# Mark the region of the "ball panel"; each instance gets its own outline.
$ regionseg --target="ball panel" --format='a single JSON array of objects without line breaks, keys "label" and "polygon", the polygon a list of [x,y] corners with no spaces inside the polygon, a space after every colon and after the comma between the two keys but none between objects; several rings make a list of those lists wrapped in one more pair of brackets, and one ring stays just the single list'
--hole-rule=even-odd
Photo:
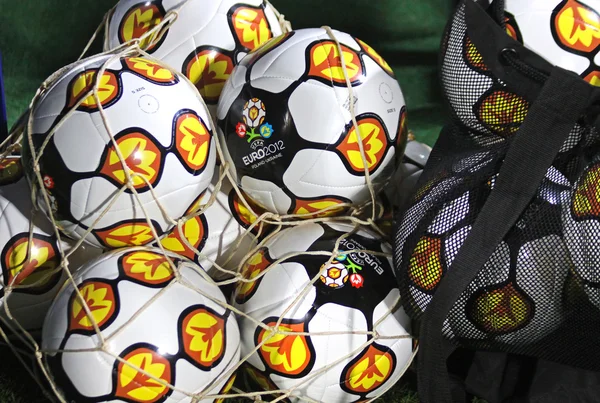
[{"label": "ball panel", "polygon": [[315,224],[307,224],[296,227],[291,230],[285,230],[280,233],[275,240],[269,242],[265,245],[269,250],[269,255],[273,257],[274,260],[280,259],[290,253],[290,244],[294,245],[294,248],[299,251],[308,250],[311,245],[316,241],[325,233],[322,226]]},{"label": "ball panel", "polygon": [[331,88],[331,87],[321,83],[313,83],[309,82],[299,86],[289,97],[289,107],[290,113],[299,136],[308,141],[318,143],[327,144],[334,144],[339,138],[341,134],[340,129],[345,127],[351,116],[339,106],[339,100],[336,93]]},{"label": "ball panel", "polygon": [[[569,256],[564,242],[558,235],[553,235],[530,242],[522,246],[518,254],[515,277],[517,285],[533,300],[534,306],[533,312],[530,317],[526,318],[528,322],[523,329],[510,333],[499,339],[511,343],[532,343],[541,339],[556,329],[560,324],[559,320],[563,315],[562,297],[560,298],[571,265]],[[548,276],[549,272],[555,276],[553,282]]]},{"label": "ball panel", "polygon": [[252,200],[262,207],[269,211],[276,211],[282,214],[285,214],[292,204],[292,199],[280,188],[271,182],[258,179],[248,176],[243,176],[241,179],[241,187],[248,196],[252,197]]},{"label": "ball panel", "polygon": [[[64,157],[63,160],[67,169],[77,173],[83,173],[94,171],[101,163],[105,146],[109,140],[104,133],[99,132],[90,114],[86,113],[76,112],[67,120],[62,124],[62,130],[53,137],[53,141],[59,154]],[[65,133],[77,133],[81,131],[85,131],[91,135],[84,136],[73,136],[65,135]],[[79,152],[72,152],[76,150]]]}]

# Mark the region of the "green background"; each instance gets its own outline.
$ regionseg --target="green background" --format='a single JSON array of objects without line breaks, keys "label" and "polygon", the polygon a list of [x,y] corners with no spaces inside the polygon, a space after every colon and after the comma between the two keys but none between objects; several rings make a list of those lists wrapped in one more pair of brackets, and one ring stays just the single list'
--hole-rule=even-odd
[{"label": "green background", "polygon": [[[451,0],[273,0],[274,6],[292,22],[294,28],[318,27],[327,25],[358,37],[376,49],[394,69],[405,96],[408,110],[408,125],[420,141],[433,144],[445,119],[445,112],[442,106],[437,69],[438,51],[442,32],[454,6]],[[106,13],[116,2],[112,0],[0,0],[0,51],[3,57],[9,126],[26,110],[36,90],[44,79],[63,66],[75,61]],[[46,401],[7,349],[0,347],[0,403],[30,403]],[[409,390],[415,386],[402,383],[385,396],[383,402],[416,402],[415,393]],[[100,51],[100,40],[94,49]]]}]

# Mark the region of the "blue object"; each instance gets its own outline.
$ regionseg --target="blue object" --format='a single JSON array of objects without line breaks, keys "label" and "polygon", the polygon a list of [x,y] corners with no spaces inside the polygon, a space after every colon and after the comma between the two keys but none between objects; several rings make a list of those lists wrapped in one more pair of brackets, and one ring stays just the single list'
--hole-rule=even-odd
[{"label": "blue object", "polygon": [[0,52],[0,144],[8,137],[8,126],[6,104],[6,100],[5,96],[3,76],[2,63],[2,57]]}]

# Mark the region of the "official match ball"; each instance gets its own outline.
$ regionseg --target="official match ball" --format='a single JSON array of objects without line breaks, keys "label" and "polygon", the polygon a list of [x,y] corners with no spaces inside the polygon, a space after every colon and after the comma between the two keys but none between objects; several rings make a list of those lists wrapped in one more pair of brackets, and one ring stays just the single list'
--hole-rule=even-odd
[{"label": "official match ball", "polygon": [[281,35],[283,31],[273,5],[263,0],[172,0],[121,0],[111,13],[106,33],[107,41],[107,50],[148,33],[165,19],[168,12],[177,10],[177,18],[164,34],[155,33],[142,40],[140,45],[153,55],[183,74],[194,83],[213,113],[226,80],[240,60],[250,51],[260,46],[272,38]]},{"label": "official match ball", "polygon": [[[181,231],[177,225],[159,241],[164,248],[194,261],[199,264],[216,280],[221,280],[232,276],[239,271],[239,266],[245,256],[256,246],[260,239],[268,234],[269,228],[265,223],[253,225],[258,218],[256,214],[260,215],[265,212],[249,200],[249,210],[230,183],[226,176],[217,190],[220,173],[216,172],[212,182],[207,191],[186,212],[186,221],[182,223]],[[209,204],[216,191],[216,195],[213,204]],[[222,271],[217,265],[228,272]],[[203,214],[198,214],[202,210]]]},{"label": "official match ball", "polygon": [[[238,316],[242,338],[242,357],[253,352],[246,364],[247,373],[263,387],[284,390],[296,387],[290,397],[294,402],[303,397],[325,402],[352,402],[371,399],[384,391],[395,383],[408,367],[412,358],[413,344],[408,332],[410,322],[400,304],[400,296],[389,258],[371,252],[388,253],[391,247],[362,228],[345,238],[355,227],[345,224],[315,224],[311,223],[284,230],[268,241],[246,264],[243,272],[246,282],[240,282],[234,296],[235,304],[245,314]],[[340,252],[330,263],[328,255],[307,255],[306,252],[332,252],[336,242],[340,237]],[[278,330],[291,333],[270,333],[282,316]],[[384,337],[373,339],[373,331]],[[273,264],[279,259],[284,259],[281,263]]]},{"label": "official match ball", "polygon": [[[53,299],[66,279],[67,275],[60,265],[62,261],[53,226],[41,212],[34,213],[29,188],[23,174],[20,158],[9,157],[0,161],[0,321],[5,323],[7,327],[16,331],[41,329],[44,319]],[[72,252],[68,259],[70,271],[74,271],[80,266],[100,253],[99,249],[83,245],[73,251],[73,244],[63,238],[62,247],[65,254]],[[30,241],[30,227],[32,223],[32,236]],[[9,313],[14,320],[9,319]]]},{"label": "official match ball", "polygon": [[[174,255],[168,255],[173,267],[159,249],[145,248],[127,248],[104,254],[78,271],[74,280],[80,296],[71,283],[62,289],[49,311],[43,328],[42,345],[54,379],[68,401],[85,402],[175,402],[192,401],[191,394],[199,398],[193,401],[214,403],[214,399],[206,396],[227,392],[234,382],[230,370],[238,363],[240,350],[239,330],[233,313],[225,308],[225,297],[216,285],[203,277],[202,269],[195,264],[183,262]],[[96,325],[102,337],[96,333]]]},{"label": "official match ball", "polygon": [[[211,118],[196,91],[182,76],[148,59],[137,57],[123,58],[112,61],[99,79],[98,96],[111,132],[107,130],[95,99],[91,94],[99,68],[109,61],[110,56],[96,56],[71,66],[44,94],[32,111],[32,132],[25,135],[23,154],[29,181],[33,187],[39,187],[39,181],[33,170],[32,153],[27,138],[30,134],[39,162],[44,190],[48,192],[50,203],[49,209],[40,188],[37,193],[39,206],[54,217],[60,229],[71,238],[79,239],[91,228],[84,240],[95,246],[109,248],[144,245],[154,240],[152,229],[159,236],[170,230],[174,223],[210,184],[216,161],[216,148],[213,139]],[[74,108],[74,113],[66,116]]]},{"label": "official match ball", "polygon": [[600,57],[597,52],[600,45],[600,1],[594,0],[579,1],[575,0],[532,1],[512,0],[505,0],[505,14],[506,28],[509,35],[553,64],[576,73],[593,85],[600,86]]},{"label": "official match ball", "polygon": [[[345,203],[361,204],[371,198],[365,175],[367,169],[376,190],[388,181],[393,170],[395,157],[403,154],[407,134],[402,123],[405,118],[405,103],[401,89],[391,68],[375,50],[364,42],[345,33],[333,31],[335,38],[340,42],[341,50],[325,29],[300,29],[273,39],[244,58],[234,71],[224,89],[218,105],[218,133],[223,144],[225,157],[234,169],[237,183],[254,201],[271,212],[283,214],[315,213],[329,207]],[[358,131],[353,122],[351,111],[351,101],[354,107]],[[351,83],[353,96],[351,98],[346,79]],[[342,57],[345,63],[347,77],[343,74]],[[360,150],[359,137],[364,150],[364,160]]]}]

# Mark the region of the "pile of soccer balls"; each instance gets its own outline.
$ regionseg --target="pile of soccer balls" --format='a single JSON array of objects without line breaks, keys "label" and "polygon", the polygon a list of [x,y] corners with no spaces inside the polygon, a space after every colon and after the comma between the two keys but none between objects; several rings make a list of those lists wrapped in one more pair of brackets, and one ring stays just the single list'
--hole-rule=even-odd
[{"label": "pile of soccer balls", "polygon": [[391,68],[373,48],[351,35],[326,28],[293,30],[266,0],[120,1],[106,18],[105,52],[71,64],[53,75],[36,95],[24,126],[20,155],[0,159],[1,325],[17,334],[42,328],[41,349],[48,378],[67,402],[209,402],[225,398],[234,385],[265,399],[283,396],[289,400],[347,402],[371,399],[391,388],[409,366],[415,351],[407,317],[402,310],[390,258],[390,206],[407,192],[387,183],[412,183],[425,162],[428,149],[411,141],[412,161],[403,160],[407,139],[405,102]]}]

